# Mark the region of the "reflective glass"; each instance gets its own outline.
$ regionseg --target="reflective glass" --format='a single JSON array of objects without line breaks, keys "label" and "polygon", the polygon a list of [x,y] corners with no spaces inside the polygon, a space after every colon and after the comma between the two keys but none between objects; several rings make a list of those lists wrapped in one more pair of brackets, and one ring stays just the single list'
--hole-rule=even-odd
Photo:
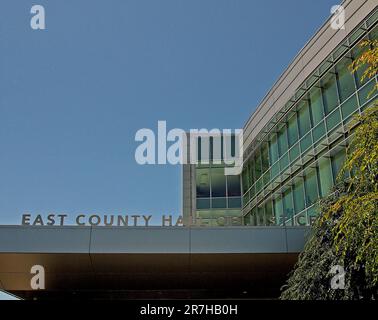
[{"label": "reflective glass", "polygon": [[311,109],[311,113],[313,122],[313,126],[317,125],[323,118],[324,116],[321,92],[319,88],[312,88],[310,92]]},{"label": "reflective glass", "polygon": [[332,168],[334,180],[337,181],[337,178],[340,171],[342,167],[345,160],[346,154],[345,149],[340,149],[336,154],[331,157]]},{"label": "reflective glass", "polygon": [[305,176],[305,183],[306,201],[306,205],[309,206],[315,203],[318,198],[318,191],[316,173],[316,171],[313,167]]},{"label": "reflective glass", "polygon": [[277,225],[281,225],[283,222],[283,211],[282,200],[281,195],[274,200],[274,207],[275,221]]},{"label": "reflective glass", "polygon": [[304,210],[305,206],[304,186],[302,178],[301,180],[297,181],[294,186],[293,189],[293,193],[294,203],[295,213],[299,213],[300,211]]},{"label": "reflective glass", "polygon": [[228,175],[227,178],[227,188],[228,196],[231,197],[239,196],[241,195],[240,184],[240,177],[237,175]]},{"label": "reflective glass", "polygon": [[200,198],[205,198],[210,197],[210,190],[209,173],[209,169],[205,168],[201,169],[197,167],[196,174],[196,181],[197,197]]},{"label": "reflective glass", "polygon": [[324,105],[326,114],[329,114],[338,104],[338,98],[337,91],[336,78],[334,74],[333,73],[329,73],[322,79],[321,84],[322,88]]},{"label": "reflective glass", "polygon": [[297,118],[296,114],[289,119],[288,124],[288,137],[289,147],[290,147],[296,143],[298,139],[298,133]]},{"label": "reflective glass", "polygon": [[282,156],[288,149],[288,144],[286,130],[286,126],[282,127],[278,133],[278,143],[279,155]]},{"label": "reflective glass", "polygon": [[298,112],[298,118],[299,132],[299,136],[302,137],[311,130],[311,122],[309,110],[309,106],[307,102],[303,102],[302,104],[301,102],[300,108]]},{"label": "reflective glass", "polygon": [[330,191],[332,189],[333,183],[331,166],[330,159],[328,158],[322,158],[319,162],[319,174],[320,186],[321,196],[323,197],[327,195]]},{"label": "reflective glass", "polygon": [[343,58],[336,66],[336,71],[338,76],[339,92],[341,102],[345,101],[352,93],[356,90],[353,76],[348,68],[348,66],[352,63],[352,59],[350,58]]},{"label": "reflective glass", "polygon": [[270,160],[270,164],[272,164],[276,161],[277,161],[279,156],[278,154],[278,150],[277,137],[275,133],[273,136],[272,134],[269,144],[269,148]]},{"label": "reflective glass", "polygon": [[226,195],[226,178],[224,174],[224,168],[212,168],[211,171],[211,191],[212,197],[225,197]]}]

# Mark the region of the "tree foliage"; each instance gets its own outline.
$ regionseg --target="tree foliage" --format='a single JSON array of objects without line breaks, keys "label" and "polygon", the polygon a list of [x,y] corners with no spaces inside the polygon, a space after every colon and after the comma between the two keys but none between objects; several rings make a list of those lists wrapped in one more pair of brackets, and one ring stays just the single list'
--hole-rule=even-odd
[{"label": "tree foliage", "polygon": [[[312,228],[312,233],[287,283],[283,288],[281,299],[378,299],[378,103],[376,102],[361,114],[356,116],[350,124],[350,129],[352,136],[348,150],[346,160],[338,177],[338,183],[335,187],[332,194],[320,201],[319,206],[319,216]],[[376,76],[378,69],[378,41],[362,41],[361,47],[370,47],[350,66],[352,73],[361,68],[365,69],[361,81]],[[334,265],[343,265],[345,272],[345,290],[332,289],[330,283],[334,274],[330,272]],[[378,90],[377,84],[373,90]]]}]

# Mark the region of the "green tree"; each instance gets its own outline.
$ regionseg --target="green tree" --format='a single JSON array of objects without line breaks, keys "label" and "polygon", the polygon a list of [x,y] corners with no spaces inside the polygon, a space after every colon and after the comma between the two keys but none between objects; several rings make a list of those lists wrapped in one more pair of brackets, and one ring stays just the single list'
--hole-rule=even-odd
[{"label": "green tree", "polygon": [[[282,289],[281,299],[378,299],[378,105],[376,101],[373,105],[366,109],[362,115],[355,116],[350,125],[351,142],[348,148],[347,157],[342,169],[338,177],[338,183],[335,187],[332,194],[320,201],[319,206],[319,216],[313,226],[312,233],[287,283]],[[378,40],[374,41],[363,41],[360,45],[367,48],[353,63],[350,68],[353,73],[361,68],[365,69],[361,81],[376,76],[378,69]],[[330,283],[335,274],[331,272],[332,266],[341,265],[345,271],[345,290],[332,290]],[[377,84],[369,95],[371,96],[378,88]]]}]

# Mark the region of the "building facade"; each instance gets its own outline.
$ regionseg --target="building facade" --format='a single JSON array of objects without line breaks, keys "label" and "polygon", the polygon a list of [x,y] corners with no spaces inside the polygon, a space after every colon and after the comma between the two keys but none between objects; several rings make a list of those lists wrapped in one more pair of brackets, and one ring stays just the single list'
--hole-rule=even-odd
[{"label": "building facade", "polygon": [[[298,54],[260,104],[244,126],[243,169],[241,176],[225,176],[222,165],[212,165],[211,148],[209,164],[188,165],[183,171],[184,189],[184,216],[193,218],[200,225],[301,226],[310,225],[317,214],[317,200],[330,193],[337,180],[353,130],[350,126],[350,121],[355,114],[361,113],[377,99],[377,93],[369,95],[377,81],[377,77],[362,82],[363,67],[352,75],[348,66],[365,50],[359,45],[364,39],[374,40],[378,38],[378,13],[375,1],[344,1],[342,5],[345,11],[345,26],[340,29],[333,29],[329,19],[317,32]],[[237,185],[240,181],[240,192]]]}]

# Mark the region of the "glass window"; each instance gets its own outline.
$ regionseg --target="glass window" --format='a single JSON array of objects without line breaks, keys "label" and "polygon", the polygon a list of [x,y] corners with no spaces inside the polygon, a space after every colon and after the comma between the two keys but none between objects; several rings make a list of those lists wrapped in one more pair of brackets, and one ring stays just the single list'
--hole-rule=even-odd
[{"label": "glass window", "polygon": [[351,63],[352,63],[352,58],[348,58],[344,57],[336,66],[336,70],[338,77],[339,93],[341,102],[345,101],[352,93],[356,90],[353,76],[348,68]]},{"label": "glass window", "polygon": [[346,101],[341,107],[341,110],[343,119],[345,119],[352,114],[358,109],[358,104],[357,100],[356,95],[354,95]]},{"label": "glass window", "polygon": [[293,189],[293,193],[294,203],[295,213],[299,213],[300,211],[304,210],[305,206],[305,202],[304,189],[303,180],[301,179],[295,183]]},{"label": "glass window", "polygon": [[225,197],[226,195],[226,178],[224,174],[224,168],[212,168],[211,171],[211,191],[212,197]]},{"label": "glass window", "polygon": [[338,99],[337,90],[336,79],[335,74],[331,73],[329,73],[321,80],[321,84],[323,93],[323,98],[326,114],[329,114],[338,104]]},{"label": "glass window", "polygon": [[277,137],[276,134],[272,135],[269,144],[270,162],[271,166],[275,161],[277,161],[279,156],[278,153]]},{"label": "glass window", "polygon": [[261,151],[262,170],[262,172],[265,172],[269,167],[269,160],[268,149],[268,145],[267,143],[263,143],[263,145]]},{"label": "glass window", "polygon": [[288,137],[289,147],[290,147],[296,143],[298,139],[298,132],[297,119],[297,115],[295,114],[289,119],[288,124]]},{"label": "glass window", "polygon": [[254,169],[254,162],[255,161],[251,160],[248,162],[249,170],[249,182],[250,186],[255,182]]},{"label": "glass window", "polygon": [[231,197],[238,197],[241,195],[240,184],[240,176],[238,175],[228,175],[227,178],[227,188],[228,196]]},{"label": "glass window", "polygon": [[336,110],[335,110],[326,118],[327,130],[330,131],[334,128],[336,128],[339,123],[340,123],[341,119],[340,112],[339,108]]},{"label": "glass window", "polygon": [[[354,73],[356,77],[356,83],[357,87],[361,87],[365,82],[366,84],[366,79],[362,82],[361,80],[363,75],[367,68],[367,66],[365,65],[363,65]],[[367,48],[369,47],[361,47],[360,45],[356,45],[352,50],[352,54],[354,58],[355,59],[356,59],[362,54],[369,49]]]},{"label": "glass window", "polygon": [[272,166],[270,172],[271,170],[271,173],[272,179],[276,177],[279,173],[279,162],[276,163]]},{"label": "glass window", "polygon": [[283,198],[284,212],[286,220],[288,220],[292,218],[294,214],[294,207],[293,203],[292,194],[291,188],[290,188],[283,193]]},{"label": "glass window", "polygon": [[270,200],[268,200],[265,205],[265,219],[266,225],[272,225],[274,224],[273,211],[272,201]]},{"label": "glass window", "polygon": [[331,190],[333,185],[332,174],[330,159],[328,158],[322,158],[319,162],[319,174],[320,186],[321,196],[323,197],[327,195],[330,191]]},{"label": "glass window", "polygon": [[263,226],[265,225],[264,216],[264,207],[262,206],[263,207],[258,207],[257,214],[257,221],[259,226]]},{"label": "glass window", "polygon": [[318,191],[316,173],[316,171],[313,167],[305,176],[305,182],[306,202],[306,206],[309,206],[315,203],[318,198]]},{"label": "glass window", "polygon": [[227,203],[226,198],[212,198],[212,208],[227,208]]},{"label": "glass window", "polygon": [[324,116],[321,91],[319,88],[312,88],[310,92],[311,112],[313,122],[313,126],[317,125],[323,118]]},{"label": "glass window", "polygon": [[302,138],[300,142],[301,150],[303,152],[307,150],[312,144],[312,142],[311,133],[309,133],[304,137]]},{"label": "glass window", "polygon": [[243,171],[242,173],[242,177],[243,193],[244,193],[248,190],[250,186],[248,182],[248,166],[245,166]]},{"label": "glass window", "polygon": [[257,216],[257,209],[258,208],[254,207],[251,212],[251,221],[252,225],[256,226],[258,225]]},{"label": "glass window", "polygon": [[261,164],[261,156],[259,151],[258,151],[255,156],[254,167],[254,174],[256,181],[260,177],[262,173]]},{"label": "glass window", "polygon": [[282,225],[283,221],[283,211],[282,200],[281,195],[274,200],[274,209],[275,219],[276,225]]},{"label": "glass window", "polygon": [[346,154],[345,149],[340,149],[336,154],[331,157],[332,168],[334,180],[336,181],[337,179],[337,177],[342,167],[345,160]]},{"label": "glass window", "polygon": [[314,142],[317,142],[325,133],[325,128],[324,121],[323,121],[317,125],[314,129],[313,132],[313,136]]},{"label": "glass window", "polygon": [[309,108],[308,102],[305,102],[305,101],[301,103],[300,108],[298,112],[298,118],[299,132],[299,136],[302,137],[311,130],[311,121],[310,117]]},{"label": "glass window", "polygon": [[287,135],[286,126],[283,126],[278,133],[278,143],[279,155],[281,156],[288,150],[288,146]]},{"label": "glass window", "polygon": [[290,158],[291,163],[293,161],[297,158],[298,158],[300,152],[299,151],[299,144],[297,144],[291,148],[289,152]]},{"label": "glass window", "polygon": [[200,198],[206,198],[210,197],[210,189],[209,174],[209,170],[210,169],[206,168],[201,169],[197,168],[196,171],[196,189],[197,197]]},{"label": "glass window", "polygon": [[280,167],[281,171],[283,171],[288,167],[289,163],[289,157],[287,152],[280,160],[279,163],[280,163]]},{"label": "glass window", "polygon": [[241,198],[239,197],[234,197],[232,198],[228,198],[228,207],[231,208],[241,208]]},{"label": "glass window", "polygon": [[197,199],[196,202],[196,208],[199,209],[209,209],[210,207],[210,199]]},{"label": "glass window", "polygon": [[362,106],[368,101],[376,95],[372,95],[374,87],[376,83],[375,84],[375,79],[373,79],[368,83],[365,86],[359,90],[358,94],[360,105]]}]

